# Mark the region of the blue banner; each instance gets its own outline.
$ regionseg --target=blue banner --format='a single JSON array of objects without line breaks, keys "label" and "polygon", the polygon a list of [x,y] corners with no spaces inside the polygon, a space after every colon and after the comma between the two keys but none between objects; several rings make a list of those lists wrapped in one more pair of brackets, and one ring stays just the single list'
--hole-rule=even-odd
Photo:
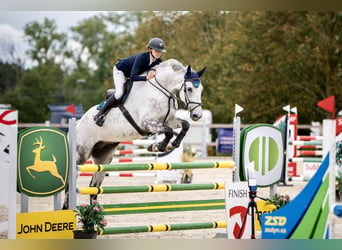
[{"label": "blue banner", "polygon": [[318,170],[305,187],[292,201],[281,208],[271,213],[262,215],[261,217],[262,229],[262,239],[295,239],[328,238],[328,224],[329,202],[329,176],[328,172],[329,168],[329,153],[328,153]]},{"label": "blue banner", "polygon": [[233,138],[233,129],[231,128],[218,128],[217,131],[217,147],[216,151],[219,153],[232,153],[233,149],[233,143],[234,145]]}]

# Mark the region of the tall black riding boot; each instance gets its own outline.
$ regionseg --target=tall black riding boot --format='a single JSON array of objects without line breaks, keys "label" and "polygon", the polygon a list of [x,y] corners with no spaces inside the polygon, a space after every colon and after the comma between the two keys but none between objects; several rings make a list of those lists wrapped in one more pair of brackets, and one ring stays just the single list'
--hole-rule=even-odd
[{"label": "tall black riding boot", "polygon": [[101,127],[102,127],[105,119],[105,116],[112,107],[116,107],[119,104],[117,99],[116,99],[114,94],[112,94],[106,101],[105,103],[99,111],[94,118],[95,124]]}]

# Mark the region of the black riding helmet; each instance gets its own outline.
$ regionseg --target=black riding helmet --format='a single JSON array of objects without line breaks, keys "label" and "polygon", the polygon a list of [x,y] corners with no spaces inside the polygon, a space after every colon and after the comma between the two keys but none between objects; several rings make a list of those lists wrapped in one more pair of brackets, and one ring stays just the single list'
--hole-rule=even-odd
[{"label": "black riding helmet", "polygon": [[151,48],[161,52],[166,52],[165,47],[165,45],[162,39],[158,38],[154,38],[150,39],[150,40],[147,45],[147,48]]}]

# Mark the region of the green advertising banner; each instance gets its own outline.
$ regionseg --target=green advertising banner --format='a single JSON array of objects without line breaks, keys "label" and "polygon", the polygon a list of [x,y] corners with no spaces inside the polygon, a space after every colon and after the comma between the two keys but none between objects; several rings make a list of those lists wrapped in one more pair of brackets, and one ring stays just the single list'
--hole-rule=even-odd
[{"label": "green advertising banner", "polygon": [[240,140],[241,145],[240,148],[240,180],[244,181],[248,180],[248,167],[250,163],[254,163],[254,169],[257,186],[264,187],[270,186],[280,181],[282,176],[284,155],[282,132],[277,128],[268,124],[254,124],[245,128],[241,131]]},{"label": "green advertising banner", "polygon": [[18,134],[18,183],[18,192],[22,192],[29,196],[37,197],[54,195],[64,189],[68,180],[69,166],[69,151],[67,137],[64,131],[55,128],[47,127],[34,127],[21,130]]}]

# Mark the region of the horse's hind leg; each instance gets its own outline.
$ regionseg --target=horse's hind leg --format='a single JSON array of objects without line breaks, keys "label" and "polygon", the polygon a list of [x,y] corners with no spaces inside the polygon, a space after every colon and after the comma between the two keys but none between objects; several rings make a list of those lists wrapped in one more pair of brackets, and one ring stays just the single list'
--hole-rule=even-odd
[{"label": "horse's hind leg", "polygon": [[[114,152],[116,148],[119,144],[118,142],[113,143],[99,142],[94,146],[92,153],[92,157],[95,164],[110,164],[114,155]],[[101,185],[105,177],[105,172],[96,172],[92,177],[92,178],[89,184],[89,187],[95,187],[99,188]],[[97,195],[90,195],[90,202],[97,200]]]},{"label": "horse's hind leg", "polygon": [[[97,172],[95,173],[94,173],[91,180],[89,184],[89,187],[100,187],[103,181],[105,176],[105,172]],[[90,203],[92,203],[92,201],[97,200],[97,195],[90,195]]]}]

